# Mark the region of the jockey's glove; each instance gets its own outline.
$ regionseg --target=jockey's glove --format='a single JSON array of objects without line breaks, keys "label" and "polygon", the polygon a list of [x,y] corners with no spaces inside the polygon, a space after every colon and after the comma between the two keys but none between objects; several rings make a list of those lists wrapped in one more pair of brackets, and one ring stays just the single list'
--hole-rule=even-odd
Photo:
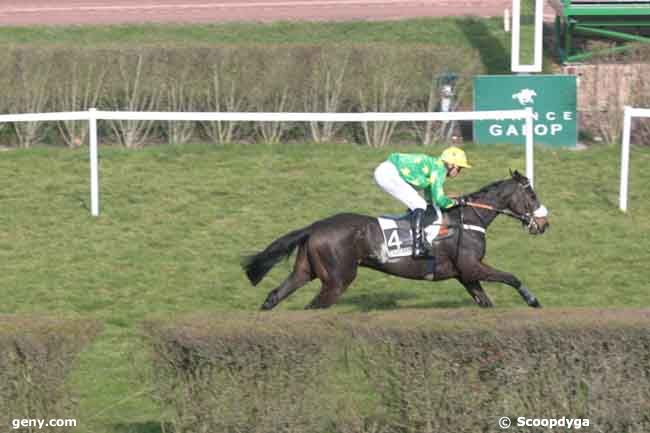
[{"label": "jockey's glove", "polygon": [[456,206],[464,206],[468,203],[468,199],[465,197],[461,196],[457,198],[456,199]]}]

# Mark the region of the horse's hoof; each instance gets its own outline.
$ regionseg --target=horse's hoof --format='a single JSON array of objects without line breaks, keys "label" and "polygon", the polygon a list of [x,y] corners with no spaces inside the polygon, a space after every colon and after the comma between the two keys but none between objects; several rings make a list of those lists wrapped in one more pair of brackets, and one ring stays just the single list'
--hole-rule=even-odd
[{"label": "horse's hoof", "polygon": [[268,301],[266,301],[260,308],[260,310],[265,311],[269,311],[274,308],[276,304]]},{"label": "horse's hoof", "polygon": [[530,307],[537,308],[542,308],[542,306],[540,302],[535,298],[528,303]]}]

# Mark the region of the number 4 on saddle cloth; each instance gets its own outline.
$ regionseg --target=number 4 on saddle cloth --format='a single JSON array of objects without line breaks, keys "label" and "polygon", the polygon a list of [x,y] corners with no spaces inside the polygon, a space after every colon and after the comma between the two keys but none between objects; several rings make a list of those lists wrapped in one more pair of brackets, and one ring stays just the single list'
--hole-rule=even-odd
[{"label": "number 4 on saddle cloth", "polygon": [[[412,256],[413,241],[411,227],[411,216],[408,212],[407,214],[399,216],[384,215],[377,218],[384,237],[384,242],[389,258],[394,258],[408,256]],[[448,217],[442,215],[439,209],[428,207],[423,218],[423,230],[426,247],[430,252],[432,243],[446,238],[455,234],[456,228],[450,228],[448,222]]]}]

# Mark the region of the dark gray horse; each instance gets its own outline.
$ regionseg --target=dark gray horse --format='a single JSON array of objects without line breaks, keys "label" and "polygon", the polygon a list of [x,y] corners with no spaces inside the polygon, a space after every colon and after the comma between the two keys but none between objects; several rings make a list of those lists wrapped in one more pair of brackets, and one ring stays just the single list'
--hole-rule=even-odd
[{"label": "dark gray horse", "polygon": [[504,283],[516,289],[530,307],[541,307],[539,301],[513,274],[497,270],[482,262],[486,249],[485,229],[501,213],[521,221],[530,234],[542,234],[549,226],[546,209],[539,201],[528,179],[515,171],[509,179],[495,182],[466,197],[467,205],[444,211],[442,224],[452,229],[451,234],[442,240],[433,242],[432,258],[414,259],[410,257],[388,258],[384,236],[377,219],[369,216],[348,213],[340,214],[318,221],[304,228],[289,233],[274,241],[264,250],[244,260],[243,267],[251,283],[256,286],[275,264],[292,253],[298,247],[297,255],[292,272],[282,284],[269,293],[261,309],[269,310],[302,286],[316,278],[323,284],[320,291],[306,308],[326,308],[333,304],[356,277],[358,265],[405,278],[436,281],[455,278],[463,285],[478,305],[489,308],[494,305],[481,287],[480,281]]}]

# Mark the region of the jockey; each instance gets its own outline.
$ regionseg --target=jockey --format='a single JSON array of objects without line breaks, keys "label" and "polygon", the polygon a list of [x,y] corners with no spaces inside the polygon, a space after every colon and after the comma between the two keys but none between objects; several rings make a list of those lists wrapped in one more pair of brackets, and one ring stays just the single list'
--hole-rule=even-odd
[{"label": "jockey", "polygon": [[[427,256],[423,240],[422,219],[429,202],[439,209],[444,209],[463,204],[465,200],[461,198],[453,199],[446,196],[443,190],[443,184],[447,177],[454,178],[459,174],[462,168],[470,168],[465,152],[457,147],[449,147],[443,151],[438,159],[424,154],[391,153],[390,157],[376,168],[374,174],[376,183],[386,192],[407,206],[411,211],[411,227],[414,242],[413,251],[413,258],[421,258]],[[424,190],[424,199],[418,192],[419,188]]]}]

